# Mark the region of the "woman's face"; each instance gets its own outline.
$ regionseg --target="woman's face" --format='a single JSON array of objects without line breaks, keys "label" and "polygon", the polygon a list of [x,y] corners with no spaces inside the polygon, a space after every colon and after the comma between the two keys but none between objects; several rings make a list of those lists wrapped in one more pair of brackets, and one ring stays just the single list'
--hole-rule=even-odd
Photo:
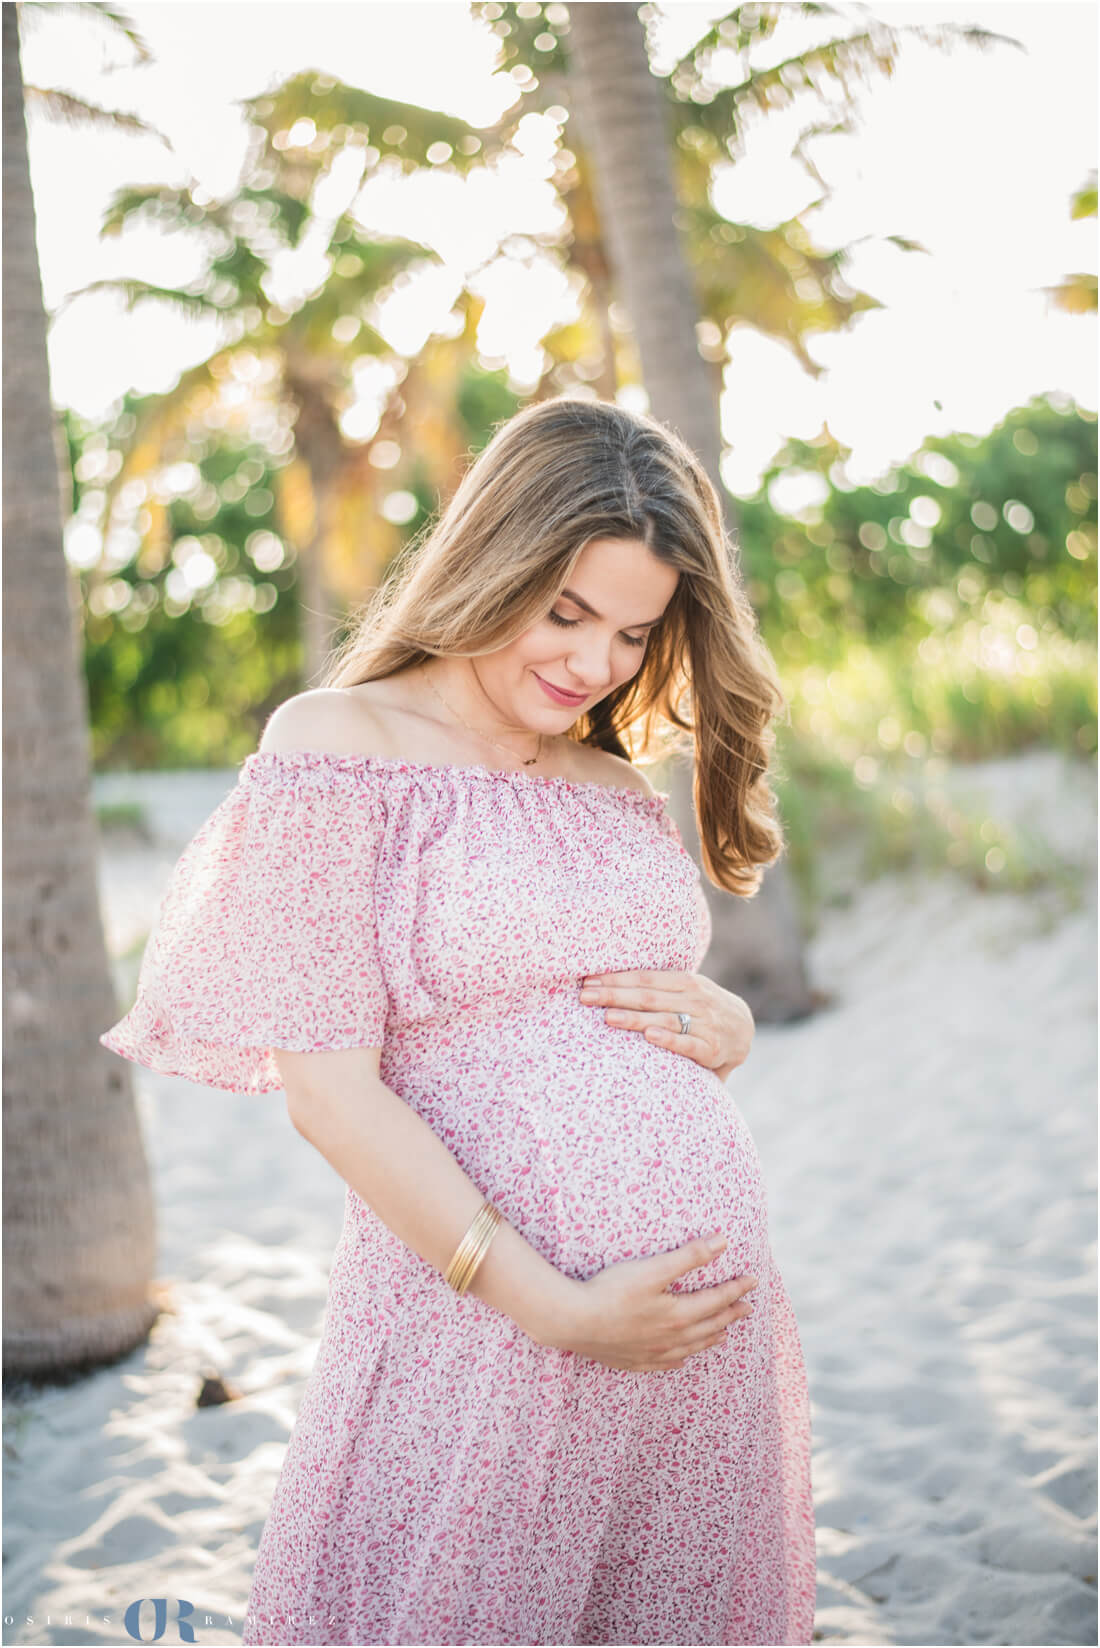
[{"label": "woman's face", "polygon": [[564,731],[585,711],[638,672],[649,631],[661,617],[678,583],[679,571],[656,558],[641,540],[594,539],[583,548],[565,588],[546,615],[507,646],[471,660],[480,685],[505,719],[549,735]]}]

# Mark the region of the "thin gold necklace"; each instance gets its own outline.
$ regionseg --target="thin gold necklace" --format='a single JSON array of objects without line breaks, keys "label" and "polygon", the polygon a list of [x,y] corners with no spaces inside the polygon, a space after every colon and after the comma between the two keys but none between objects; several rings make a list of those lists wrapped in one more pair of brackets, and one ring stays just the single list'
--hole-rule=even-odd
[{"label": "thin gold necklace", "polygon": [[444,708],[457,718],[465,728],[509,755],[515,760],[520,760],[525,767],[534,764],[539,760],[542,750],[542,733],[538,732],[536,754],[529,758],[521,758],[513,751],[482,731],[473,727],[463,718],[459,712],[444,699],[427,672],[423,672],[426,682]]}]

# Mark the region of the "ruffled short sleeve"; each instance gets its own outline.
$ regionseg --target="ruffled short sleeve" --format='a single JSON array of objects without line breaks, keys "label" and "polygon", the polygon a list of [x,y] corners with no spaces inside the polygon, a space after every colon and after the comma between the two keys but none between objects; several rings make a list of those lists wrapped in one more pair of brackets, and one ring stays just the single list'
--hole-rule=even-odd
[{"label": "ruffled short sleeve", "polygon": [[375,877],[385,817],[383,800],[369,784],[334,786],[324,768],[280,761],[275,753],[259,752],[245,761],[236,786],[194,835],[173,870],[142,959],[135,1003],[126,1015],[97,1039],[110,1050],[154,1070],[234,1092],[255,1093],[279,1090],[284,1084],[271,1050],[318,1051],[382,1046],[388,1003],[378,944]]}]

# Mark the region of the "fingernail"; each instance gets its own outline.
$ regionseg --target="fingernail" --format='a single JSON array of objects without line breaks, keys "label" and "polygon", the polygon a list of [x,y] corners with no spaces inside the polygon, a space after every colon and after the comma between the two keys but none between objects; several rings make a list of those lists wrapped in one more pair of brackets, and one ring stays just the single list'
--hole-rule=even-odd
[{"label": "fingernail", "polygon": [[726,1242],[725,1236],[718,1232],[708,1240],[708,1249],[713,1252],[716,1252],[724,1246]]}]

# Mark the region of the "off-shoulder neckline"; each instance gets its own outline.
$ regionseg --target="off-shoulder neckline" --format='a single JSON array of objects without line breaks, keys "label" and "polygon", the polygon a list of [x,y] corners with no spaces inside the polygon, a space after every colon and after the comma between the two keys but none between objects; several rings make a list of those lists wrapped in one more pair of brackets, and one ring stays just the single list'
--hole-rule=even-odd
[{"label": "off-shoulder neckline", "polygon": [[493,769],[479,765],[416,762],[397,757],[309,750],[277,751],[255,751],[244,759],[243,770],[251,771],[254,766],[278,763],[308,767],[327,766],[352,770],[369,767],[385,771],[418,774],[447,775],[454,779],[502,780],[517,784],[556,788],[568,792],[595,792],[656,808],[664,808],[670,793],[656,790],[651,794],[631,786],[611,786],[592,781],[570,780],[556,775],[534,774],[516,770]]}]

